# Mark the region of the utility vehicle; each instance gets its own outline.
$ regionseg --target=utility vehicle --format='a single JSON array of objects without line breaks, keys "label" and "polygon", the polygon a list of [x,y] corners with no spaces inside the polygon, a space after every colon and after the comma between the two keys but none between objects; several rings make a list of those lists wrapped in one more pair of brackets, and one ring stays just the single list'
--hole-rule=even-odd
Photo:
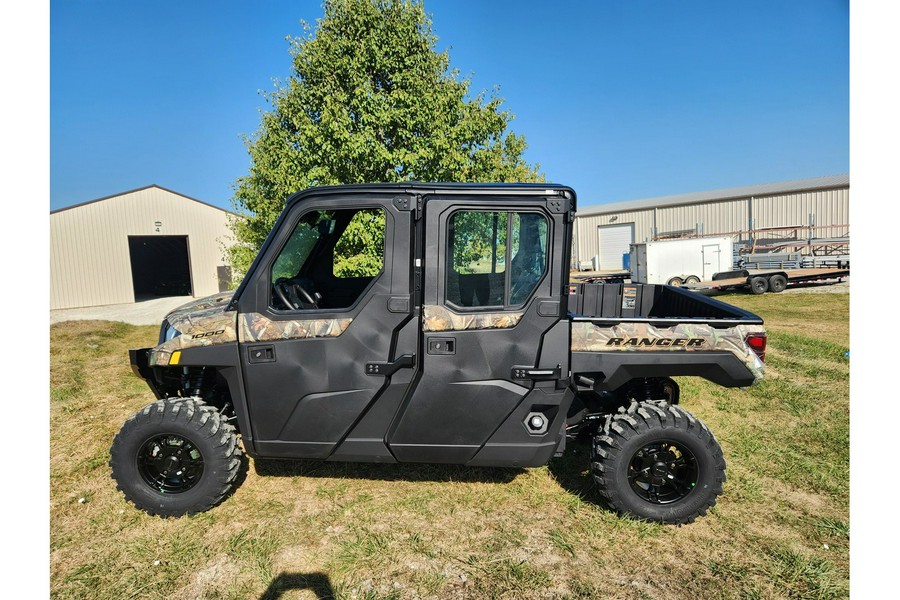
[{"label": "utility vehicle", "polygon": [[110,465],[119,490],[140,509],[164,517],[209,510],[233,491],[245,462],[244,451],[252,457],[400,463],[420,462],[503,467],[539,467],[564,451],[567,441],[584,435],[592,445],[591,471],[608,506],[621,513],[668,523],[689,523],[714,505],[726,476],[724,456],[710,429],[679,406],[679,388],[672,376],[700,376],[727,387],[749,386],[762,377],[766,336],[759,316],[671,285],[569,284],[572,224],[577,198],[572,188],[549,184],[430,184],[410,183],[311,188],[292,196],[237,290],[193,302],[170,313],[163,322],[156,347],[130,350],[131,365],[159,399],[128,419],[112,443]]}]

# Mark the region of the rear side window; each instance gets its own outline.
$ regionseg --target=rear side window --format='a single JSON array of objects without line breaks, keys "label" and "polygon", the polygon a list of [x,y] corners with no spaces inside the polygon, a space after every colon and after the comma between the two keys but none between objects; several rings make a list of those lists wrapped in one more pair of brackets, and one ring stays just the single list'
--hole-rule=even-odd
[{"label": "rear side window", "polygon": [[546,272],[548,235],[548,222],[543,215],[536,213],[497,211],[458,211],[451,216],[448,228],[446,299],[449,304],[464,308],[517,306],[526,302]]}]

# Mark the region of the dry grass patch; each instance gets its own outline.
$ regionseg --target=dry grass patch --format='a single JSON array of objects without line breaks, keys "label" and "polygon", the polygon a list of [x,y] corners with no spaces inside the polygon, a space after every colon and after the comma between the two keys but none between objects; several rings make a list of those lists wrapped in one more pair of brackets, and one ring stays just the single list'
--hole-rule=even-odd
[{"label": "dry grass patch", "polygon": [[712,514],[687,527],[669,527],[618,517],[602,507],[588,472],[588,445],[575,443],[566,456],[538,469],[478,469],[425,465],[386,465],[253,461],[245,483],[228,501],[208,513],[181,519],[152,518],[129,506],[115,489],[107,464],[109,446],[122,421],[154,398],[128,367],[127,348],[154,344],[157,328],[98,322],[62,323],[51,328],[51,593],[55,598],[653,598],[846,598],[849,568],[848,407],[847,323],[839,320],[848,298],[844,295],[816,294],[812,305],[801,294],[735,297],[737,303],[765,317],[770,330],[769,377],[762,385],[745,390],[726,390],[692,377],[681,379],[684,407],[706,421],[722,444],[728,463],[728,482]]}]

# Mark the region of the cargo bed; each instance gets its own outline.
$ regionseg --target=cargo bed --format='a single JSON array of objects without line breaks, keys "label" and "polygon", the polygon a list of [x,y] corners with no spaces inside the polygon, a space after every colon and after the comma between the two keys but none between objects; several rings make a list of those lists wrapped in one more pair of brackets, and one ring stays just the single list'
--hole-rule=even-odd
[{"label": "cargo bed", "polygon": [[[765,338],[762,319],[754,314],[729,304],[676,287],[653,284],[575,284],[570,286],[569,307],[571,326],[571,371],[576,378],[587,377],[597,391],[614,390],[634,379],[679,376],[699,376],[727,387],[750,386],[763,376],[762,358],[749,345],[750,338]],[[760,348],[764,355],[765,342]]]},{"label": "cargo bed", "polygon": [[677,287],[654,284],[571,284],[569,294],[569,312],[573,321],[589,321],[599,323],[626,322],[664,324],[672,322],[709,324],[717,327],[762,324],[763,320],[754,314],[726,303]]}]

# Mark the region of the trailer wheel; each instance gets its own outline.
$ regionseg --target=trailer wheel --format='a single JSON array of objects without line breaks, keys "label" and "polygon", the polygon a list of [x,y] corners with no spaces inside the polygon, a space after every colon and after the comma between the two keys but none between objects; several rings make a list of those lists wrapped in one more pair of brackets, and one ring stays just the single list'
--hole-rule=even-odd
[{"label": "trailer wheel", "polygon": [[169,398],[147,406],[127,420],[113,441],[109,464],[118,489],[138,508],[152,515],[170,517],[206,511],[221,502],[239,483],[246,464],[234,429],[215,408],[197,399]]},{"label": "trailer wheel", "polygon": [[752,293],[758,295],[763,294],[769,290],[769,283],[767,278],[761,276],[751,277],[750,284],[750,288]]},{"label": "trailer wheel", "polygon": [[592,451],[592,474],[605,501],[617,512],[652,521],[675,524],[686,524],[703,515],[714,505],[726,479],[723,453],[713,434],[703,423],[681,408],[662,401],[635,402],[608,418],[606,425],[594,439]]},{"label": "trailer wheel", "polygon": [[669,280],[668,279],[667,285],[678,287],[682,286],[684,282],[680,277],[674,277]]},{"label": "trailer wheel", "polygon": [[775,274],[770,277],[768,282],[769,290],[774,293],[779,293],[784,291],[787,286],[787,280],[784,276],[779,274]]},{"label": "trailer wheel", "polygon": [[687,284],[696,284],[700,283],[700,278],[696,276],[690,276],[685,279],[684,283]]}]

